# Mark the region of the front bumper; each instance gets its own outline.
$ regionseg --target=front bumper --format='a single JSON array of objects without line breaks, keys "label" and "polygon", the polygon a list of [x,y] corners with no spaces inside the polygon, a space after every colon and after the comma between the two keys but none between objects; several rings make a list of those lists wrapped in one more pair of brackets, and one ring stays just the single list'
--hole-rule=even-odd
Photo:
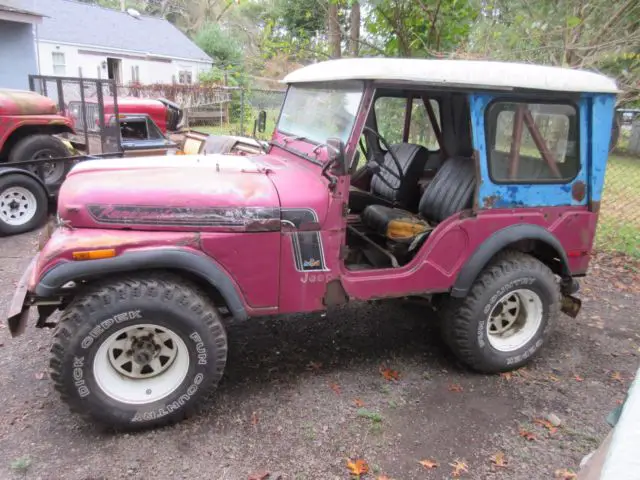
[{"label": "front bumper", "polygon": [[7,313],[7,320],[12,337],[18,336],[24,332],[30,311],[32,297],[28,297],[28,291],[30,280],[38,259],[38,254],[31,261],[28,267],[23,273],[21,278],[18,284]]}]

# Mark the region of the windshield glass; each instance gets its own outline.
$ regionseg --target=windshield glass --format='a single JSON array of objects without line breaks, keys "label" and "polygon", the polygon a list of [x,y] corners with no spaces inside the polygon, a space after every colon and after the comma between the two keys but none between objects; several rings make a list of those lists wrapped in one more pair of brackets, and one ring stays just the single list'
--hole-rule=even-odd
[{"label": "windshield glass", "polygon": [[338,138],[346,143],[353,127],[363,92],[363,82],[349,82],[340,84],[307,85],[291,86],[286,96],[277,128],[283,134],[304,138],[318,144],[326,142],[328,138]]}]

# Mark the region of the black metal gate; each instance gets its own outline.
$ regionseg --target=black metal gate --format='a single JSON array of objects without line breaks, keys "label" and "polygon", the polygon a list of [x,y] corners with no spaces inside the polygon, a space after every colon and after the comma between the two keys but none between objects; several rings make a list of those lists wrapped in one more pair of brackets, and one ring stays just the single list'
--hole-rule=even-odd
[{"label": "black metal gate", "polygon": [[30,89],[55,101],[58,106],[59,113],[72,121],[75,134],[67,134],[71,143],[86,154],[106,154],[122,152],[121,139],[118,118],[119,113],[118,106],[117,86],[114,80],[76,77],[69,77],[30,75],[29,79]]}]

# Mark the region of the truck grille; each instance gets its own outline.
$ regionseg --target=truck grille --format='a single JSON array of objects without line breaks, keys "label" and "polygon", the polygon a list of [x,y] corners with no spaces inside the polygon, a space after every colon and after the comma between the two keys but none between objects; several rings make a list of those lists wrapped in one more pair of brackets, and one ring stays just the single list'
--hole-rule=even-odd
[{"label": "truck grille", "polygon": [[100,128],[99,123],[99,107],[97,104],[85,103],[85,108],[87,125],[85,128],[84,117],[82,113],[82,102],[69,102],[69,110],[70,114],[73,119],[76,130],[79,131],[97,132]]}]

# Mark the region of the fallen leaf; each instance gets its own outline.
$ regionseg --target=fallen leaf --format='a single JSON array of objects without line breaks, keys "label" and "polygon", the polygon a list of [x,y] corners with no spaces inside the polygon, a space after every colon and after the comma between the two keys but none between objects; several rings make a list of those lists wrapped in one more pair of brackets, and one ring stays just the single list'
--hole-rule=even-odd
[{"label": "fallen leaf", "polygon": [[552,374],[548,374],[549,381],[550,380],[554,382],[558,382],[559,380],[560,379],[556,376]]},{"label": "fallen leaf", "polygon": [[490,457],[490,460],[493,465],[497,467],[502,467],[504,468],[508,466],[508,463],[503,452],[497,452],[497,453]]},{"label": "fallen leaf", "polygon": [[574,379],[579,382],[580,382],[584,381],[584,378],[579,375],[575,374],[577,375],[574,375]]},{"label": "fallen leaf", "polygon": [[364,407],[365,403],[361,399],[357,398],[353,400],[355,401],[354,402],[355,406],[359,408]]},{"label": "fallen leaf", "polygon": [[307,364],[307,369],[309,370],[316,371],[316,372],[320,370],[321,369],[323,364],[320,362],[314,362],[312,361]]},{"label": "fallen leaf", "polygon": [[448,464],[453,467],[452,476],[455,477],[459,477],[464,473],[468,473],[468,466],[464,463],[457,460],[453,463]]},{"label": "fallen leaf", "polygon": [[354,461],[347,459],[347,468],[351,475],[358,476],[368,473],[369,467],[365,460],[361,459],[357,459]]},{"label": "fallen leaf", "polygon": [[528,431],[525,429],[521,428],[519,432],[519,435],[529,441],[533,441],[536,440],[536,436],[532,432]]},{"label": "fallen leaf", "polygon": [[339,385],[335,383],[330,383],[329,386],[335,393],[339,395],[341,394],[341,390]]},{"label": "fallen leaf", "polygon": [[389,368],[385,368],[381,366],[380,368],[380,372],[383,377],[385,380],[390,381],[397,381],[399,378],[399,372],[395,370],[393,370]]},{"label": "fallen leaf", "polygon": [[534,422],[535,423],[547,428],[550,434],[553,434],[557,432],[557,427],[555,427],[552,423],[547,420],[543,419],[535,419]]},{"label": "fallen leaf", "polygon": [[249,475],[248,480],[266,480],[269,478],[270,474],[269,472],[259,472],[261,473],[257,473],[251,474]]},{"label": "fallen leaf", "polygon": [[563,480],[577,480],[578,477],[577,474],[570,470],[566,469],[559,469],[555,471],[555,478]]},{"label": "fallen leaf", "polygon": [[502,372],[504,373],[500,373],[500,377],[504,378],[505,380],[509,381],[512,379],[513,373],[511,372]]},{"label": "fallen leaf", "polygon": [[252,425],[257,425],[258,421],[259,423],[259,419],[257,413],[258,412],[253,412],[251,417],[251,421]]},{"label": "fallen leaf", "polygon": [[463,387],[461,385],[457,384],[450,384],[447,390],[458,393],[463,391]]},{"label": "fallen leaf", "polygon": [[620,372],[616,371],[611,374],[611,379],[618,382],[623,383],[624,381]]},{"label": "fallen leaf", "polygon": [[439,466],[437,462],[434,460],[422,460],[417,463],[420,463],[424,468],[429,469],[437,468]]}]

